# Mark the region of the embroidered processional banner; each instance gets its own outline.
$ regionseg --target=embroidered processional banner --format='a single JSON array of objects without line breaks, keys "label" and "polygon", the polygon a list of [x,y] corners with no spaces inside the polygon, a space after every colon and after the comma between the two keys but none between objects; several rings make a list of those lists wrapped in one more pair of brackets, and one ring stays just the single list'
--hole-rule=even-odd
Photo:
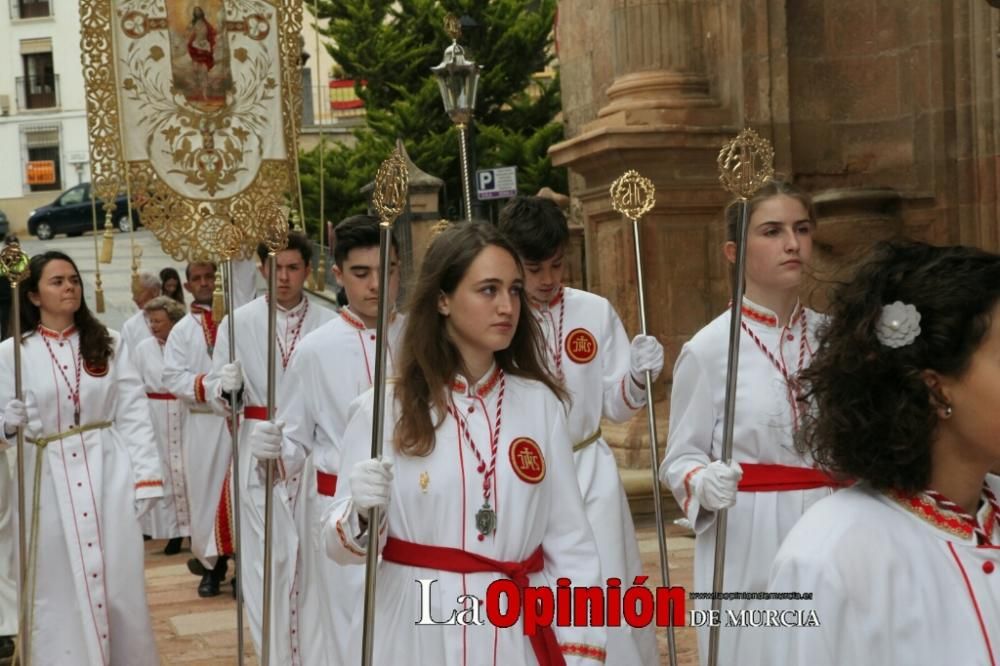
[{"label": "embroidered processional banner", "polygon": [[144,225],[156,235],[167,253],[178,260],[213,259],[249,255],[274,226],[282,223],[289,202],[296,192],[295,154],[301,101],[300,46],[301,2],[290,0],[81,0],[82,52],[94,192],[103,201],[112,201],[119,192],[129,191]]}]

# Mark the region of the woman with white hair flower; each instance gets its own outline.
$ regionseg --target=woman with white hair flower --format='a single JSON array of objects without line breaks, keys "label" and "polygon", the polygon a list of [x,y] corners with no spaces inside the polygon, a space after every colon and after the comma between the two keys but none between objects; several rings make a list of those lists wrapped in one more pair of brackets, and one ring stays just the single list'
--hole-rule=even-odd
[{"label": "woman with white hair flower", "polygon": [[802,375],[802,387],[818,409],[807,416],[799,447],[827,468],[859,483],[816,504],[789,533],[774,562],[769,590],[812,592],[812,600],[780,603],[782,609],[814,611],[820,626],[770,633],[761,663],[836,666],[844,664],[996,664],[1000,654],[1000,481],[992,472],[1000,465],[1000,256],[976,249],[907,243],[882,244],[849,283],[840,286],[833,300],[830,326],[822,333],[814,362]]}]

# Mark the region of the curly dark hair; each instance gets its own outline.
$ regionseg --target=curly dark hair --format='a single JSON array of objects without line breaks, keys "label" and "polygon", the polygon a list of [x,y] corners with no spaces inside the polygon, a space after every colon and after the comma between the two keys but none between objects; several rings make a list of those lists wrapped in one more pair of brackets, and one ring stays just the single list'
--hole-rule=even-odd
[{"label": "curly dark hair", "polygon": [[[896,241],[878,244],[849,282],[839,284],[833,295],[828,326],[819,332],[819,348],[810,366],[801,373],[802,399],[815,407],[808,414],[797,447],[833,472],[865,481],[882,490],[893,488],[905,492],[919,492],[927,487],[931,473],[931,454],[941,402],[921,376],[926,369],[951,377],[961,376],[991,326],[991,313],[1000,300],[1000,255],[968,247],[937,247],[921,243]],[[914,305],[921,316],[919,336],[909,345],[895,348],[882,345],[875,334],[883,306],[897,301]]]}]

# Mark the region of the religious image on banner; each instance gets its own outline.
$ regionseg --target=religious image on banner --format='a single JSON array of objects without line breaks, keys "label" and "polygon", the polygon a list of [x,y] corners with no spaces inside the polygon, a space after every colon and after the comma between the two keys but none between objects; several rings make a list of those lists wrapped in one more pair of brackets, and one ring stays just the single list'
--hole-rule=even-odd
[{"label": "religious image on banner", "polygon": [[224,33],[225,17],[221,0],[180,0],[167,3],[167,9],[171,48],[171,61],[174,87],[184,95],[188,101],[205,110],[226,105],[226,93],[232,89],[232,78],[229,60],[228,43]]},{"label": "religious image on banner", "polygon": [[124,169],[143,224],[157,236],[166,251],[177,259],[218,258],[221,238],[234,225],[243,239],[241,256],[249,255],[272,221],[260,213],[287,205],[295,180],[290,150],[295,150],[297,132],[296,101],[301,94],[298,54],[302,4],[293,0],[81,0],[81,20],[85,47],[83,58],[92,157],[98,170]]}]

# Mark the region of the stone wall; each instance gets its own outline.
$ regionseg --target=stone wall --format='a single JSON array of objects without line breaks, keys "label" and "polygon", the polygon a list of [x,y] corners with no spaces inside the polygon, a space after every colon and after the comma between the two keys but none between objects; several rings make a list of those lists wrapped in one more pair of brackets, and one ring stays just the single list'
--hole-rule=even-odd
[{"label": "stone wall", "polygon": [[[820,216],[815,271],[824,279],[880,238],[907,236],[938,243],[965,243],[1000,251],[998,204],[1000,142],[1000,12],[983,0],[837,0],[565,0],[560,3],[557,33],[567,139],[552,149],[553,162],[569,167],[572,193],[583,202],[587,285],[615,303],[630,333],[638,331],[631,229],[611,209],[607,186],[626,169],[637,169],[657,186],[657,204],[642,223],[650,328],[667,347],[667,370],[655,390],[662,400],[668,393],[672,364],[682,343],[724,308],[728,298],[719,215],[728,197],[718,185],[715,157],[721,144],[744,126],[754,127],[774,143],[776,169],[815,193]],[[644,424],[631,424],[617,452],[622,463],[637,464]],[[822,287],[806,289],[815,306],[825,303]]]}]

